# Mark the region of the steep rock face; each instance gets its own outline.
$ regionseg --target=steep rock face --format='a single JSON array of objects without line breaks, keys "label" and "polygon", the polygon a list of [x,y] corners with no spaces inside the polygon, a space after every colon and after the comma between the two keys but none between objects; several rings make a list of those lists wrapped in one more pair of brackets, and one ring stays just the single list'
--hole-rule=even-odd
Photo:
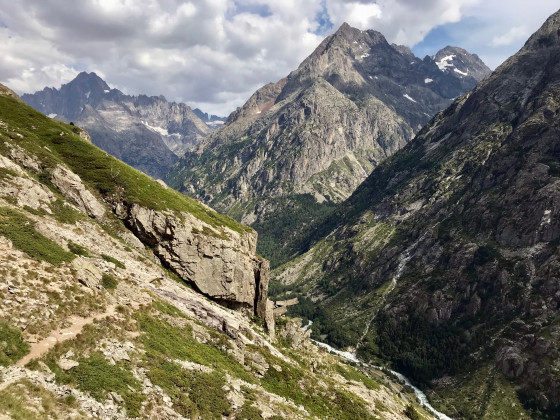
[{"label": "steep rock face", "polygon": [[[357,346],[362,357],[385,357],[420,382],[441,378],[431,383],[436,389],[433,396],[445,407],[441,395],[468,394],[474,401],[465,399],[453,408],[461,416],[484,417],[487,401],[495,391],[485,381],[504,376],[526,406],[534,409],[534,416],[557,413],[560,390],[558,371],[560,329],[558,311],[560,306],[559,215],[560,201],[559,160],[560,66],[560,11],[552,16],[527,42],[524,47],[475,88],[437,116],[419,132],[416,139],[381,165],[325,223],[315,228],[320,239],[309,252],[274,273],[283,283],[302,290],[317,303],[317,333],[330,335],[332,341],[341,346]],[[451,381],[444,378],[455,374]]]},{"label": "steep rock face", "polygon": [[57,165],[52,172],[51,177],[51,181],[59,190],[65,198],[89,216],[101,221],[105,214],[105,208],[96,198],[93,194],[86,189],[78,176],[62,165]]},{"label": "steep rock face", "polygon": [[257,236],[255,231],[239,234],[231,230],[219,231],[188,214],[182,213],[181,218],[169,213],[153,210],[134,204],[125,210],[120,204],[116,211],[118,215],[143,243],[151,247],[160,260],[185,280],[195,285],[199,291],[215,300],[233,308],[246,310],[251,315],[257,315],[265,319],[269,272],[267,261],[255,256]]},{"label": "steep rock face", "polygon": [[[286,78],[262,87],[238,110],[232,113],[224,126],[187,154],[166,177],[169,184],[256,228],[261,233],[260,250],[275,263],[291,254],[287,242],[314,219],[348,197],[379,163],[406,144],[420,127],[435,113],[449,104],[451,99],[473,87],[484,71],[480,68],[474,74],[476,78],[458,73],[440,70],[432,58],[419,59],[403,48],[390,45],[380,33],[373,31],[361,31],[344,24],[336,33],[326,38],[308,58]],[[466,63],[469,54],[462,55]]]},{"label": "steep rock face", "polygon": [[24,101],[41,112],[65,122],[73,122],[89,131],[94,143],[114,156],[156,178],[162,178],[173,164],[190,148],[212,131],[186,104],[170,103],[163,97],[133,96],[125,95],[117,89],[112,89],[94,73],[81,72],[74,80],[58,89],[48,88],[36,93],[22,95]]}]

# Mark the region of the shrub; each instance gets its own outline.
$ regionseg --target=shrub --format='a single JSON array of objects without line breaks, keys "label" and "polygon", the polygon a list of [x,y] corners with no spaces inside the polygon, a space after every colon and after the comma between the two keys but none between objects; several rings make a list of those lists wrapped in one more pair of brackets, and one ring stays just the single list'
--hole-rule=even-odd
[{"label": "shrub", "polygon": [[61,223],[70,224],[75,224],[78,220],[85,219],[85,215],[84,215],[74,208],[66,203],[63,199],[59,198],[50,204],[50,207],[53,212],[54,217]]},{"label": "shrub", "polygon": [[84,256],[85,257],[90,257],[88,250],[84,247],[72,241],[69,241],[67,245],[70,252],[71,252],[76,255]]},{"label": "shrub", "polygon": [[64,249],[37,231],[33,226],[33,221],[17,211],[7,207],[0,207],[0,234],[6,237],[12,241],[13,246],[21,250],[26,253],[31,257],[39,261],[46,261],[54,265],[59,265],[64,262],[68,262],[75,258],[73,254],[64,250]]},{"label": "shrub", "polygon": [[421,416],[413,406],[409,404],[406,408],[405,410],[405,414],[409,419],[414,420],[422,420],[422,418]]},{"label": "shrub", "polygon": [[102,254],[101,256],[103,260],[113,263],[117,267],[123,269],[125,269],[126,268],[124,264],[115,258],[107,255],[106,254]]},{"label": "shrub", "polygon": [[103,272],[102,280],[102,284],[104,288],[108,290],[113,290],[117,288],[118,282],[114,277],[108,274],[104,273]]},{"label": "shrub", "polygon": [[130,370],[118,365],[111,365],[102,353],[93,353],[87,358],[82,358],[78,359],[79,365],[67,371],[63,371],[60,369],[55,369],[57,380],[63,383],[74,383],[81,391],[88,392],[99,401],[103,401],[106,397],[108,392],[115,392],[122,397],[129,417],[135,417],[139,416],[142,402],[145,398],[140,392],[141,388],[140,382],[135,378]]},{"label": "shrub", "polygon": [[190,418],[220,419],[231,414],[231,408],[226,396],[226,392],[223,388],[226,384],[224,376],[216,371],[206,373],[183,369],[176,363],[168,361],[161,357],[150,360],[150,369],[147,374],[151,381],[165,390],[172,400],[175,410],[181,414]]},{"label": "shrub", "polygon": [[20,330],[12,327],[5,322],[0,322],[0,366],[8,366],[20,359],[29,352],[29,345],[24,341]]}]

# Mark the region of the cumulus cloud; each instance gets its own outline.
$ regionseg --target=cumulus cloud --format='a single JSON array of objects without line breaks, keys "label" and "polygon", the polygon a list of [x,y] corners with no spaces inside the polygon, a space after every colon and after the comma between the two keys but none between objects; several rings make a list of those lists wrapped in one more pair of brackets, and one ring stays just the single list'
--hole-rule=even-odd
[{"label": "cumulus cloud", "polygon": [[391,41],[400,44],[411,46],[422,40],[427,33],[436,26],[459,21],[466,10],[481,0],[379,0],[375,2],[367,2],[356,0],[327,0],[327,5],[332,21],[336,26],[345,21],[361,29],[375,29],[382,33]]},{"label": "cumulus cloud", "polygon": [[521,39],[525,39],[528,37],[529,33],[528,29],[523,25],[513,27],[508,31],[502,35],[496,36],[493,38],[491,44],[495,46],[499,46],[508,45],[512,44],[513,42]]},{"label": "cumulus cloud", "polygon": [[510,56],[514,54],[521,48],[528,37],[540,27],[549,16],[558,10],[559,5],[557,0],[541,0],[534,2],[529,2],[525,0],[509,0],[506,7],[499,0],[486,0],[477,3],[465,10],[462,19],[458,22],[447,25],[445,29],[454,39],[455,44],[477,53],[490,68],[495,68]]},{"label": "cumulus cloud", "polygon": [[[206,111],[226,115],[242,103],[262,84],[279,79],[295,68],[320,42],[322,37],[314,33],[317,27],[315,16],[322,8],[320,0],[302,2],[292,0],[279,2],[275,0],[194,0],[190,1],[168,0],[87,0],[76,2],[61,0],[30,0],[23,2],[0,0],[0,39],[4,46],[0,66],[0,80],[21,93],[67,82],[80,70],[101,70],[109,84],[130,93],[163,94],[169,99],[207,105]],[[262,14],[263,6],[270,12]]]},{"label": "cumulus cloud", "polygon": [[[209,112],[225,115],[242,104],[258,87],[287,75],[318,45],[324,36],[335,30],[345,21],[361,29],[375,29],[383,33],[389,41],[412,46],[424,38],[433,28],[459,21],[466,16],[476,15],[488,28],[495,20],[501,24],[483,32],[484,39],[478,34],[467,34],[468,38],[477,39],[478,45],[492,45],[497,48],[508,43],[515,45],[523,38],[522,30],[533,31],[532,22],[541,19],[543,7],[523,5],[524,0],[511,0],[516,4],[503,10],[502,2],[490,0],[300,0],[84,0],[77,2],[62,0],[27,0],[23,2],[0,0],[0,40],[2,47],[0,58],[0,80],[20,93],[34,91],[46,86],[58,86],[69,81],[81,70],[94,71],[103,76],[110,85],[131,94],[165,95],[169,100],[183,101]],[[542,0],[539,4],[550,5],[557,0]],[[507,23],[502,16],[507,16],[515,24]]]}]

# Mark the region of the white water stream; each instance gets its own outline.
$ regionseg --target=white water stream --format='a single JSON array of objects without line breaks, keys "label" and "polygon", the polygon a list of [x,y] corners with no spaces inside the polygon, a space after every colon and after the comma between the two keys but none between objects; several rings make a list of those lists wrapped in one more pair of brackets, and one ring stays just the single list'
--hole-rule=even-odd
[{"label": "white water stream", "polygon": [[[443,413],[439,412],[432,406],[431,406],[425,393],[411,383],[411,381],[401,373],[394,371],[390,369],[368,364],[358,359],[355,353],[338,350],[327,344],[311,339],[312,342],[316,345],[347,360],[372,368],[380,370],[384,369],[390,372],[398,378],[403,383],[411,388],[414,392],[420,404],[434,414],[434,416],[440,420],[451,420],[453,419]],[[309,321],[308,325],[304,326],[304,330],[310,329],[313,321]]]}]

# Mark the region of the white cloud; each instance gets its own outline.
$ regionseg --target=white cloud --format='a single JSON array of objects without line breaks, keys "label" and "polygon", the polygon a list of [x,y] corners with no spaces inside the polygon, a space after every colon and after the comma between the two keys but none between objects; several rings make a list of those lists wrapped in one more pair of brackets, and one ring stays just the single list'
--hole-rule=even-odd
[{"label": "white cloud", "polygon": [[287,0],[85,0],[77,2],[62,0],[0,0],[0,80],[20,93],[31,92],[46,86],[57,86],[70,80],[79,70],[95,71],[103,75],[109,84],[131,94],[162,94],[171,100],[181,100],[210,112],[224,115],[243,103],[258,87],[287,75],[319,44],[325,34],[316,35],[320,27],[317,16],[328,16],[335,30],[345,21],[361,29],[375,29],[383,33],[389,41],[412,46],[435,27],[474,16],[484,25],[476,31],[465,32],[465,43],[459,44],[475,52],[493,40],[494,48],[502,47],[511,40],[511,46],[517,45],[523,38],[521,27],[531,32],[541,23],[557,0],[542,0],[537,3],[515,0],[504,10],[502,1],[494,0]]},{"label": "white cloud", "polygon": [[516,41],[520,40],[524,40],[528,37],[529,33],[528,29],[523,25],[521,26],[517,26],[513,27],[503,35],[495,36],[492,40],[491,44],[494,46],[500,46],[509,45]]},{"label": "white cloud", "polygon": [[428,32],[436,26],[459,21],[466,10],[481,0],[379,0],[375,2],[348,0],[344,1],[338,0],[327,0],[326,4],[333,23],[337,26],[345,21],[361,29],[374,29],[384,34],[389,41],[410,46],[422,40]]},{"label": "white cloud", "polygon": [[[68,75],[80,70],[101,69],[111,86],[125,86],[128,93],[164,94],[169,100],[183,100],[195,106],[200,103],[209,104],[205,111],[227,114],[241,104],[262,84],[280,79],[296,67],[316,46],[323,38],[313,33],[317,27],[314,17],[321,9],[321,0],[300,1],[252,0],[194,0],[190,1],[120,0],[86,0],[79,2],[60,0],[29,0],[24,3],[10,0],[0,0],[0,20],[7,27],[0,31],[3,52],[0,58],[0,78],[20,93],[33,91],[48,85],[59,85],[68,81]],[[264,16],[254,13],[239,13],[235,10],[250,5],[265,6],[272,12]]]},{"label": "white cloud", "polygon": [[526,0],[509,0],[506,8],[501,0],[484,0],[465,10],[463,20],[449,30],[453,33],[456,43],[470,51],[477,53],[490,68],[495,68],[510,56],[514,54],[521,48],[528,37],[539,28],[550,15],[557,11],[559,7],[558,0],[542,0],[530,2]]},{"label": "white cloud", "polygon": [[358,1],[354,1],[342,2],[333,0],[329,0],[327,3],[327,10],[332,20],[336,27],[340,26],[341,23],[346,22],[350,25],[363,30],[373,28],[376,21],[384,17],[380,5],[375,3],[365,4]]}]

